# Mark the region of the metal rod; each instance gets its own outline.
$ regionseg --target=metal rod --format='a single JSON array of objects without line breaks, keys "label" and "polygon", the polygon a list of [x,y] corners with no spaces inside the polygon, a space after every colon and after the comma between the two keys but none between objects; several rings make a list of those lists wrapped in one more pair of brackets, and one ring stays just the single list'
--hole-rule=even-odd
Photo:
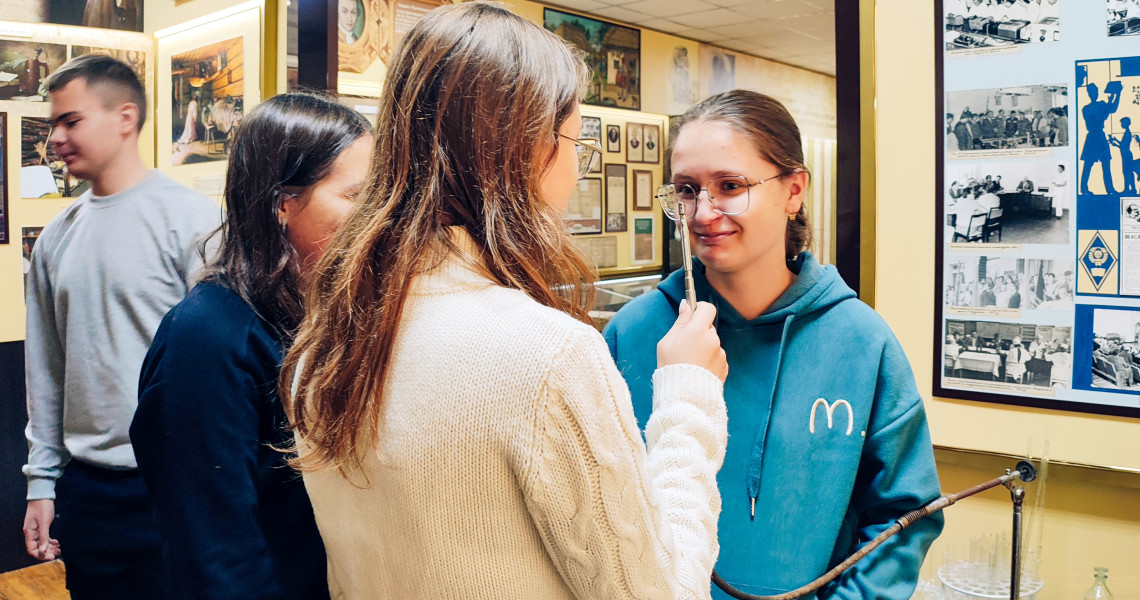
[{"label": "metal rod", "polygon": [[691,310],[695,310],[697,301],[694,281],[692,273],[692,261],[687,218],[683,201],[677,203],[678,220],[677,222],[680,230],[681,243],[682,247],[685,288],[686,292],[686,299]]},{"label": "metal rod", "polygon": [[998,486],[1007,485],[1014,480],[1031,481],[1036,477],[1036,471],[1032,465],[1026,461],[1020,461],[1016,469],[1001,476],[954,494],[943,495],[920,508],[909,512],[900,517],[889,528],[882,532],[858,551],[814,581],[793,591],[771,596],[760,596],[741,591],[730,585],[713,570],[712,575],[712,582],[730,596],[739,600],[793,600],[811,593],[837,578],[843,572],[855,564],[888,539],[920,519],[942,510],[961,500]]},{"label": "metal rod", "polygon": [[1013,503],[1012,555],[1011,560],[1010,595],[1011,600],[1018,600],[1020,595],[1021,551],[1020,552],[1022,523],[1022,511],[1025,494],[1024,488],[1017,486],[1010,490]]}]

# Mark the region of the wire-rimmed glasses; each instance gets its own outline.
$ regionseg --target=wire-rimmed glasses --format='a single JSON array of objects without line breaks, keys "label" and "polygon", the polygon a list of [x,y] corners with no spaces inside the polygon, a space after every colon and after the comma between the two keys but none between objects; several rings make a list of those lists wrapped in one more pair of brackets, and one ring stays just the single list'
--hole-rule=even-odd
[{"label": "wire-rimmed glasses", "polygon": [[747,211],[750,203],[750,188],[787,175],[792,172],[785,172],[753,183],[743,176],[735,175],[724,176],[713,179],[705,188],[692,183],[666,184],[659,187],[656,196],[666,216],[675,221],[680,220],[678,204],[683,205],[685,219],[690,220],[695,216],[701,191],[706,192],[710,206],[717,213],[728,216],[739,215]]},{"label": "wire-rimmed glasses", "polygon": [[602,150],[600,146],[600,140],[590,138],[576,139],[556,132],[556,136],[564,138],[576,144],[577,157],[578,163],[578,177],[582,178],[596,166],[602,154]]}]

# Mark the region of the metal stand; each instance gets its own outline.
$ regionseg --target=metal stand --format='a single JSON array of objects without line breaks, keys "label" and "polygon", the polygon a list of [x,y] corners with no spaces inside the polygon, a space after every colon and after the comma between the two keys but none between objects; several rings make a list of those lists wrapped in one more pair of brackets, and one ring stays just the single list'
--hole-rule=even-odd
[{"label": "metal stand", "polygon": [[844,571],[852,566],[888,539],[918,520],[952,505],[958,501],[989,489],[1003,485],[1010,490],[1014,505],[1011,593],[1011,600],[1019,599],[1020,575],[1021,515],[1025,492],[1021,486],[1014,486],[1015,479],[1024,482],[1034,481],[1037,475],[1036,468],[1027,461],[1019,461],[1014,470],[1007,469],[1004,475],[955,494],[943,495],[920,508],[903,515],[890,527],[877,536],[857,552],[811,583],[787,593],[771,596],[759,596],[738,590],[729,584],[713,570],[712,582],[730,596],[739,600],[792,600],[809,594],[835,579]]},{"label": "metal stand", "polygon": [[1010,590],[1010,600],[1018,600],[1020,595],[1021,555],[1022,510],[1025,497],[1024,487],[1012,485],[1014,480],[1010,479],[1004,484],[1010,491],[1013,509],[1011,565]]}]

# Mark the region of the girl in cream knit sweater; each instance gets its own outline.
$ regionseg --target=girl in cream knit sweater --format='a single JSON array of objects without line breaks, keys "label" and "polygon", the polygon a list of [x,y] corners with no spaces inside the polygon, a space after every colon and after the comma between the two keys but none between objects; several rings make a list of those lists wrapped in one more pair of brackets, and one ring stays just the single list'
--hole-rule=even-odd
[{"label": "girl in cream knit sweater", "polygon": [[578,179],[592,164],[594,150],[574,140],[582,128],[576,98],[585,67],[558,38],[493,3],[473,2],[433,10],[408,33],[392,60],[378,122],[372,182],[320,264],[308,301],[309,312],[283,368],[283,381],[295,383],[287,403],[297,438],[299,461],[329,559],[329,579],[333,598],[654,599],[709,597],[709,576],[717,556],[716,525],[720,504],[716,480],[727,439],[722,382],[728,370],[714,330],[712,305],[685,308],[658,348],[654,412],[642,443],[625,385],[600,335],[587,323],[593,274],[557,219]]}]

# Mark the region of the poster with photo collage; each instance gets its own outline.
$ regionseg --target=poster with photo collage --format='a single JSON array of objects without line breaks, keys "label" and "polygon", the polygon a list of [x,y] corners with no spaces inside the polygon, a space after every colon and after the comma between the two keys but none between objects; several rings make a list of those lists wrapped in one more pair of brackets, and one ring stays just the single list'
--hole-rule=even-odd
[{"label": "poster with photo collage", "polygon": [[935,396],[1115,415],[1140,416],[1140,161],[1140,49],[1128,36],[1140,32],[1140,14],[1109,0],[1103,13],[1078,0],[940,0],[936,14],[938,126],[937,170]]}]

